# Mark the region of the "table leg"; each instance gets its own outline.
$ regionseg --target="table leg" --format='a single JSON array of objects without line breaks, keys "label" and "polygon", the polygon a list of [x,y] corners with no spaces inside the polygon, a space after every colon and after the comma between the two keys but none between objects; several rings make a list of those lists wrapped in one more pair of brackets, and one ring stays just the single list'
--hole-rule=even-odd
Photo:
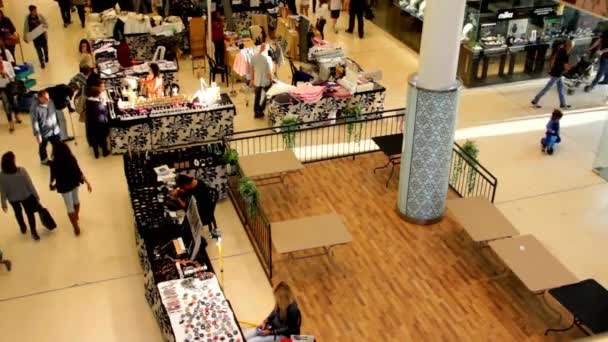
[{"label": "table leg", "polygon": [[387,189],[388,187],[388,186],[392,177],[394,171],[395,165],[395,163],[391,160],[388,161],[392,164],[391,171],[388,178],[386,185]]},{"label": "table leg", "polygon": [[[575,325],[580,324],[575,316],[572,323],[569,327],[560,329],[552,328],[545,330],[545,331],[544,335],[547,336],[549,332],[564,332],[569,330],[573,328]],[[585,330],[584,332],[586,333]]]},{"label": "table leg", "polygon": [[391,163],[391,159],[389,157],[388,160],[386,164],[382,166],[378,167],[377,166],[374,170],[373,169],[374,173],[378,170],[386,168]]},{"label": "table leg", "polygon": [[536,293],[536,295],[540,295],[541,297],[540,301],[552,312],[558,315],[558,319],[557,321],[558,323],[561,322],[562,318],[562,316],[561,312],[557,311],[557,310],[550,306],[546,298],[547,290],[545,290],[539,293]]}]

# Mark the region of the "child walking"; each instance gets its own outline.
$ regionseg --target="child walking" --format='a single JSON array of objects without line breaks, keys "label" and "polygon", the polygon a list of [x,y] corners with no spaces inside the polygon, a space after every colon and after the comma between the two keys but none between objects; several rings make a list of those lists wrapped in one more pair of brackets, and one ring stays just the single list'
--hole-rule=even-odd
[{"label": "child walking", "polygon": [[560,110],[556,109],[552,112],[551,118],[546,126],[546,130],[545,135],[541,140],[542,151],[552,155],[554,151],[554,145],[561,142],[561,138],[559,134],[560,128],[560,121],[563,116],[563,114]]}]

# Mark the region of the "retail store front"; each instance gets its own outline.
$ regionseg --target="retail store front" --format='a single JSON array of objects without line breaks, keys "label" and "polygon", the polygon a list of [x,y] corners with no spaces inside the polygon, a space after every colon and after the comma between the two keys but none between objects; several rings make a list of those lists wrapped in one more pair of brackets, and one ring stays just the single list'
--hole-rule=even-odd
[{"label": "retail store front", "polygon": [[[587,52],[595,39],[608,29],[608,22],[601,18],[562,4],[554,0],[480,0],[467,2],[462,32],[460,56],[458,74],[466,87],[475,87],[536,79],[546,77],[551,54],[554,46],[569,38],[573,39],[574,45],[570,63],[575,64],[583,57],[593,60],[593,56],[588,56]],[[419,53],[426,5],[426,0],[385,0],[377,6],[375,23]]]}]

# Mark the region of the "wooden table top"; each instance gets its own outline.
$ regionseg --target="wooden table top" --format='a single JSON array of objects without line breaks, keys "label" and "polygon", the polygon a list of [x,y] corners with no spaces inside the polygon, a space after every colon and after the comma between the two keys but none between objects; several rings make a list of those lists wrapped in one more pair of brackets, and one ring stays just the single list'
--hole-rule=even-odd
[{"label": "wooden table top", "polygon": [[285,151],[265,153],[239,157],[239,165],[245,176],[252,178],[282,173],[297,171],[303,169],[304,167],[291,150],[285,150]]},{"label": "wooden table top", "polygon": [[334,213],[324,215],[307,217],[300,219],[277,222],[271,224],[273,245],[279,253],[285,253],[330,246],[348,243],[352,241],[352,237],[339,216]]},{"label": "wooden table top", "polygon": [[447,201],[447,207],[454,217],[463,228],[469,234],[473,241],[478,242],[487,241],[520,235],[518,231],[511,223],[487,198],[481,197],[468,197],[470,198],[453,199]]},{"label": "wooden table top", "polygon": [[578,282],[578,280],[545,246],[532,235],[528,234],[506,239],[497,240],[489,242],[490,247],[525,285],[530,291],[535,292],[543,291]]}]

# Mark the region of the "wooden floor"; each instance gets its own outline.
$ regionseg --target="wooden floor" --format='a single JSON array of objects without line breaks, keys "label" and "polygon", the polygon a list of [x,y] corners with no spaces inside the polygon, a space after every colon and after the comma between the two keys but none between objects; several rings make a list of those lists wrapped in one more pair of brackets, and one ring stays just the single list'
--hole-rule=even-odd
[{"label": "wooden floor", "polygon": [[352,244],[334,248],[333,263],[325,256],[276,263],[274,282],[285,280],[294,287],[303,316],[303,333],[315,334],[320,342],[342,341],[568,341],[584,335],[577,331],[550,337],[542,336],[546,327],[558,325],[557,316],[551,312],[513,276],[492,280],[486,280],[502,268],[487,250],[477,248],[450,217],[433,226],[417,226],[404,222],[396,213],[397,177],[385,188],[389,168],[374,174],[372,170],[386,161],[382,154],[375,154],[307,164],[303,172],[287,177],[287,186],[275,185],[260,187],[263,207],[272,222],[334,212],[342,216],[354,240]]}]

